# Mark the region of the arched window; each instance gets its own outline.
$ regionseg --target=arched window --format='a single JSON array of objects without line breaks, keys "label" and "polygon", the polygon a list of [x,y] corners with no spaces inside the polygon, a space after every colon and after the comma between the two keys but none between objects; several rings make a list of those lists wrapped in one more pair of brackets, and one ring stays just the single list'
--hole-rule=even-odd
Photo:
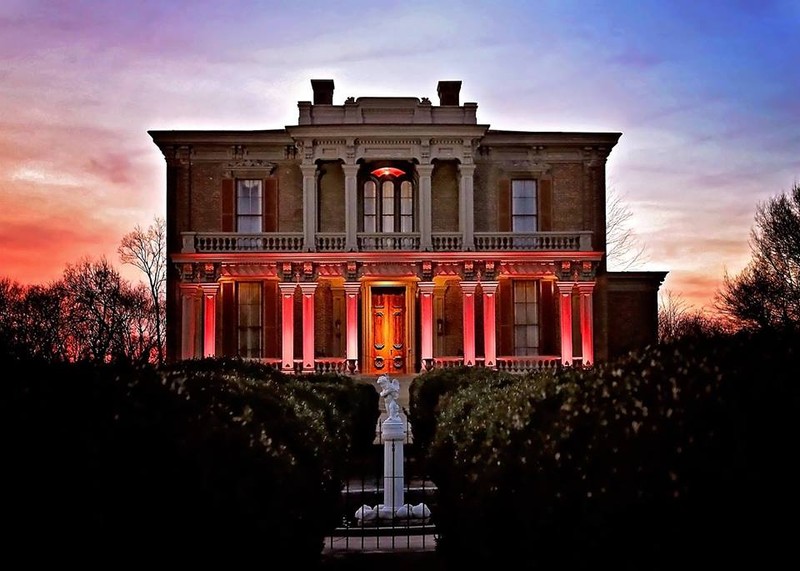
[{"label": "arched window", "polygon": [[411,174],[394,167],[383,167],[372,170],[369,174],[369,178],[362,183],[362,231],[366,233],[401,233],[414,231],[414,186]]}]

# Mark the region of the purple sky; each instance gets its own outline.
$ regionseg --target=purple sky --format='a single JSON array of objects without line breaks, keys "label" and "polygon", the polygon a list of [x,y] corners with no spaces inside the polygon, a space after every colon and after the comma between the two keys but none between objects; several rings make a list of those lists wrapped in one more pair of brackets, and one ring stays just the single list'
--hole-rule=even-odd
[{"label": "purple sky", "polygon": [[757,204],[789,190],[800,177],[800,3],[796,1],[572,1],[416,2],[343,2],[70,1],[1,0],[0,11],[0,274],[24,283],[45,283],[60,276],[66,264],[104,255],[117,264],[116,247],[124,234],[165,214],[165,163],[146,131],[153,129],[266,129],[297,123],[297,100],[311,100],[310,78],[335,79],[334,104],[341,104],[346,97],[397,95],[436,98],[438,80],[462,80],[461,100],[478,103],[478,121],[497,129],[556,131],[619,131],[624,134],[608,160],[608,184],[632,213],[628,224],[646,250],[646,260],[632,269],[669,270],[662,292],[670,292],[698,309],[709,306],[725,272],[736,274],[750,258],[748,240]]}]

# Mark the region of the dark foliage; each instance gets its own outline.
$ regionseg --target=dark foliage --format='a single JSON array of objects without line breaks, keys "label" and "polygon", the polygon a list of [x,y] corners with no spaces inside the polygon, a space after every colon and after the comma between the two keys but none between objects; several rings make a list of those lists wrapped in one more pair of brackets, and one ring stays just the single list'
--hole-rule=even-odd
[{"label": "dark foliage", "polygon": [[207,562],[220,557],[227,562],[290,558],[299,565],[312,564],[320,555],[324,536],[337,523],[342,460],[351,447],[349,415],[358,397],[350,397],[332,380],[297,380],[254,362],[206,359],[175,364],[162,369],[115,364],[54,364],[14,361],[18,374],[8,375],[4,383],[2,406],[6,501],[2,513],[9,545],[28,558],[57,557],[60,561],[101,562],[112,553],[111,566],[136,558],[169,557],[185,562]]},{"label": "dark foliage", "polygon": [[435,369],[419,375],[414,379],[409,387],[409,418],[413,426],[414,440],[416,446],[421,449],[428,449],[433,440],[437,424],[438,415],[451,394],[466,386],[481,386],[486,382],[504,384],[512,381],[513,376],[482,368],[461,366],[460,367]]},{"label": "dark foliage", "polygon": [[800,432],[795,419],[800,408],[800,390],[792,370],[800,344],[795,334],[764,333],[703,339],[658,346],[594,370],[571,370],[527,376],[511,383],[470,385],[453,394],[441,411],[429,463],[439,490],[437,521],[441,550],[454,564],[516,564],[518,568],[545,569],[555,566],[573,569],[603,568],[657,570],[689,565],[708,568],[749,563],[765,569],[789,554],[793,530],[784,517],[800,508],[794,453]]}]

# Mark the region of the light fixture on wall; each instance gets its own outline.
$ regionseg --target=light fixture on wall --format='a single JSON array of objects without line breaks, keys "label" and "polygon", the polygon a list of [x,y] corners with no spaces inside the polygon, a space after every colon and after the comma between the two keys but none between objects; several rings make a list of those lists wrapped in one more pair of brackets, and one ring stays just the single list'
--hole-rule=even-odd
[{"label": "light fixture on wall", "polygon": [[444,334],[444,323],[443,319],[437,319],[437,324],[436,328],[437,332],[437,335],[441,335],[440,336]]},{"label": "light fixture on wall", "polygon": [[334,324],[336,338],[341,336],[341,322],[338,318]]},{"label": "light fixture on wall", "polygon": [[386,177],[397,177],[405,175],[405,172],[400,169],[393,167],[382,167],[371,171],[372,175],[379,178]]}]

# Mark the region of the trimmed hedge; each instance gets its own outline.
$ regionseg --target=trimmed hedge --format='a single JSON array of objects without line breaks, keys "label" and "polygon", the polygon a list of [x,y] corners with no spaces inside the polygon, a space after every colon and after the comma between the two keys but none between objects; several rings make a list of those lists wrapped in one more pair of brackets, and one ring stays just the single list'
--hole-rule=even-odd
[{"label": "trimmed hedge", "polygon": [[782,520],[799,507],[794,456],[800,432],[796,418],[800,408],[800,392],[793,367],[800,347],[797,335],[764,333],[659,346],[591,370],[567,369],[519,377],[513,382],[468,384],[453,392],[442,407],[428,461],[439,494],[436,518],[440,549],[453,564],[499,564],[523,561],[522,568],[564,568],[670,569],[680,566],[740,563],[745,560],[762,564],[787,553],[794,540]]},{"label": "trimmed hedge", "polygon": [[416,376],[409,386],[409,419],[413,425],[414,440],[415,446],[423,450],[428,449],[433,441],[437,426],[439,413],[453,393],[466,386],[484,385],[484,383],[501,384],[511,382],[515,378],[511,375],[479,367],[458,367],[435,369]]},{"label": "trimmed hedge", "polygon": [[354,445],[351,438],[355,430],[354,412],[365,407],[363,392],[338,378],[292,378],[264,365],[237,360],[207,359],[177,363],[162,369],[105,365],[14,363],[25,374],[13,375],[4,382],[2,412],[8,498],[2,510],[5,529],[11,529],[15,547],[45,545],[47,550],[33,550],[29,553],[80,557],[80,561],[105,558],[111,551],[128,557],[169,557],[198,562],[221,557],[226,561],[249,561],[255,558],[288,558],[299,564],[311,564],[320,558],[324,537],[338,523],[343,461]]}]

